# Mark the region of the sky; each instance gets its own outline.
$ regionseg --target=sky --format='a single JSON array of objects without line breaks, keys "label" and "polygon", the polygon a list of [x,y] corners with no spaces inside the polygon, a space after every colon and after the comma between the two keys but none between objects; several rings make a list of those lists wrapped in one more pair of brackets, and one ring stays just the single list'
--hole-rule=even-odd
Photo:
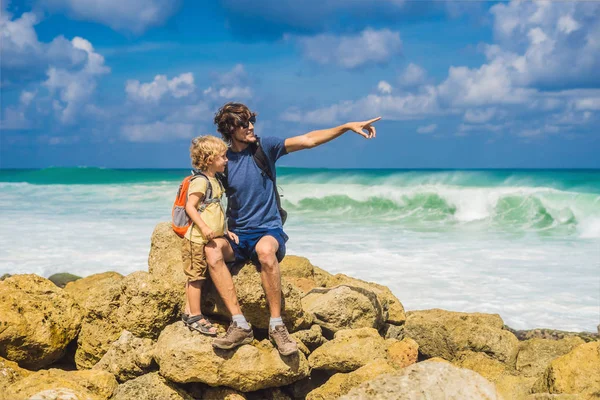
[{"label": "sky", "polygon": [[94,167],[117,168],[185,168],[189,166],[189,143],[197,135],[217,134],[212,120],[219,107],[229,101],[243,102],[258,114],[255,130],[259,136],[293,137],[310,131],[381,116],[375,140],[367,140],[351,132],[318,148],[298,152],[280,159],[278,166],[321,168],[600,168],[600,2],[521,1],[499,2],[472,1],[340,0],[226,0],[204,1],[144,0],[1,0],[0,168]]}]

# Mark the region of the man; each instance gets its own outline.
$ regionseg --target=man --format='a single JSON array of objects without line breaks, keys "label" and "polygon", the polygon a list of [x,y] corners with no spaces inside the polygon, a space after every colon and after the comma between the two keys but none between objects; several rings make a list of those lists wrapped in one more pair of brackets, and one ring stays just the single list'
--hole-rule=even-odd
[{"label": "man", "polygon": [[[259,264],[262,283],[270,310],[269,338],[273,340],[282,356],[297,353],[297,343],[291,339],[281,317],[281,285],[279,263],[285,255],[285,244],[288,238],[282,228],[282,219],[278,209],[274,183],[267,174],[263,173],[252,157],[257,145],[257,138],[254,133],[255,114],[241,103],[227,103],[217,112],[214,121],[223,138],[230,146],[226,156],[229,160],[227,168],[228,228],[238,236],[232,239],[216,238],[204,247],[212,281],[232,316],[232,322],[225,336],[214,340],[212,346],[222,349],[230,349],[253,341],[253,333],[239,306],[231,274],[225,263],[252,261]],[[376,137],[376,130],[372,124],[381,118],[376,118],[362,122],[350,122],[333,128],[313,131],[303,135],[285,139],[270,137],[261,138],[260,146],[266,157],[271,171],[275,174],[275,163],[281,156],[300,150],[312,148],[333,140],[348,131],[353,131],[368,139]]]}]

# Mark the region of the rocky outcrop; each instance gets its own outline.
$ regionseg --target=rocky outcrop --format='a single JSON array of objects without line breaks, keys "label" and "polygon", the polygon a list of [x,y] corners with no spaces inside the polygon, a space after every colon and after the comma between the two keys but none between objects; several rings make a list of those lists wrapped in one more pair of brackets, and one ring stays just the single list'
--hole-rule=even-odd
[{"label": "rocky outcrop", "polygon": [[383,374],[395,372],[395,368],[386,362],[375,361],[361,367],[356,370],[349,373],[338,373],[334,375],[324,384],[306,395],[306,400],[321,400],[336,399],[341,396],[347,394],[352,388],[356,387],[365,382],[373,379]]},{"label": "rocky outcrop", "polygon": [[287,255],[280,264],[281,276],[288,282],[292,284],[300,291],[305,294],[316,287],[325,287],[327,281],[332,275],[325,271],[317,267],[313,266],[307,258],[291,255]]},{"label": "rocky outcrop", "polygon": [[158,399],[163,400],[193,400],[193,397],[184,391],[178,388],[155,372],[149,373],[128,381],[118,386],[111,400],[154,400]]},{"label": "rocky outcrop", "polygon": [[17,381],[29,376],[32,372],[25,369],[19,367],[17,363],[5,359],[0,357],[0,393],[4,392],[6,388]]},{"label": "rocky outcrop", "polygon": [[454,312],[436,309],[409,312],[405,325],[405,334],[414,339],[419,345],[419,352],[424,358],[435,357],[440,357],[451,361],[455,359],[460,352],[465,351],[484,352],[494,359],[510,365],[514,365],[519,345],[517,338],[510,332],[503,329],[504,323],[498,314],[466,313]]},{"label": "rocky outcrop", "polygon": [[113,375],[107,372],[103,371],[88,370],[84,371],[65,371],[57,369],[50,369],[36,372],[8,387],[4,397],[7,399],[51,399],[104,400],[109,399],[117,388],[118,384]]},{"label": "rocky outcrop", "polygon": [[388,346],[392,345],[396,340],[384,340],[374,328],[360,328],[362,329],[344,330],[339,331],[335,334],[334,339],[324,344],[315,350],[309,357],[309,363],[312,369],[320,369],[339,372],[349,372],[357,369],[375,360],[388,361]]},{"label": "rocky outcrop", "polygon": [[26,275],[14,275],[0,282],[0,356],[17,363],[21,366],[30,369],[39,369],[52,363],[62,357],[68,344],[77,336],[81,325],[82,313],[80,308],[69,295],[48,280],[32,274]]},{"label": "rocky outcrop", "polygon": [[421,399],[472,400],[491,400],[502,399],[493,384],[471,370],[458,368],[446,363],[427,362],[425,363],[418,363],[390,374],[382,375],[351,390],[347,395],[340,397],[340,400],[362,400],[371,399],[375,400],[396,399],[416,400]]},{"label": "rocky outcrop", "polygon": [[226,386],[244,392],[253,391],[272,387],[283,386],[308,376],[309,372],[308,362],[302,353],[286,357],[282,357],[269,341],[264,340],[260,342],[256,341],[249,345],[245,345],[233,350],[216,350],[212,347],[211,338],[190,331],[180,321],[165,328],[158,339],[155,349],[155,358],[159,366],[161,375],[174,382],[186,383],[193,382],[201,382],[213,386]]},{"label": "rocky outcrop", "polygon": [[600,341],[595,341],[584,344],[578,346],[568,353],[551,361],[549,365],[542,375],[534,385],[533,392],[547,392],[553,394],[581,394],[586,396],[598,393],[600,393]]},{"label": "rocky outcrop", "polygon": [[55,273],[47,278],[57,286],[61,288],[63,288],[70,282],[77,281],[75,280],[81,279],[81,277],[73,274],[67,273]]},{"label": "rocky outcrop", "polygon": [[174,233],[170,222],[162,222],[157,225],[152,233],[150,251],[148,260],[149,270],[150,274],[164,280],[167,280],[184,293],[184,285],[187,279],[183,271],[181,252],[182,241],[184,240]]},{"label": "rocky outcrop", "polygon": [[537,376],[544,372],[549,363],[554,359],[568,353],[574,348],[584,343],[584,340],[576,336],[571,336],[559,340],[545,339],[538,339],[536,338],[520,342],[518,355],[516,361],[516,369],[522,376]]},{"label": "rocky outcrop", "polygon": [[353,278],[343,274],[336,274],[328,279],[326,283],[326,287],[331,287],[343,285],[358,287],[372,291],[376,296],[383,309],[384,315],[384,321],[390,324],[399,325],[403,324],[406,319],[404,308],[401,303],[387,287],[372,282],[368,282]]},{"label": "rocky outcrop", "polygon": [[[231,269],[236,292],[240,306],[245,317],[254,327],[261,329],[267,329],[270,315],[261,281],[260,274],[254,264],[248,263]],[[303,310],[301,300],[302,293],[289,283],[282,279],[282,296],[284,300],[282,306],[282,317],[288,328],[292,331],[311,327],[312,316]],[[207,284],[203,292],[202,308],[205,314],[219,317],[225,319],[229,319],[230,315],[216,290],[212,284]]]},{"label": "rocky outcrop", "polygon": [[154,344],[152,340],[135,337],[131,332],[123,331],[118,340],[112,343],[109,349],[93,369],[103,370],[112,373],[119,382],[124,382],[145,374],[151,371],[154,364],[153,356]]},{"label": "rocky outcrop", "polygon": [[314,315],[314,322],[330,332],[334,333],[343,329],[374,328],[378,330],[382,327],[384,320],[383,309],[374,292],[363,288],[343,285],[330,288],[315,288],[302,298],[302,307],[308,312]]},{"label": "rocky outcrop", "polygon": [[66,291],[81,292],[83,288],[94,286],[87,296],[81,294],[77,301],[85,306],[86,314],[78,340],[78,346],[75,355],[75,361],[79,369],[93,367],[108,350],[112,342],[118,339],[124,329],[139,337],[156,339],[164,327],[175,319],[181,302],[180,293],[168,282],[157,278],[146,272],[139,271],[122,278],[116,275],[91,276],[67,285]]}]

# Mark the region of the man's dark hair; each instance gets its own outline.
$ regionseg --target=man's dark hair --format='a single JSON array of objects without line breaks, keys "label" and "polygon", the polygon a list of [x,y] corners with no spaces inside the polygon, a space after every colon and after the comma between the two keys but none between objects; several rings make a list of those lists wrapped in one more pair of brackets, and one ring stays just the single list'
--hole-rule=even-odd
[{"label": "man's dark hair", "polygon": [[217,127],[217,130],[221,135],[224,141],[231,144],[231,137],[233,134],[235,129],[257,114],[252,112],[247,106],[241,103],[229,102],[222,106],[215,115],[214,119],[214,123]]}]

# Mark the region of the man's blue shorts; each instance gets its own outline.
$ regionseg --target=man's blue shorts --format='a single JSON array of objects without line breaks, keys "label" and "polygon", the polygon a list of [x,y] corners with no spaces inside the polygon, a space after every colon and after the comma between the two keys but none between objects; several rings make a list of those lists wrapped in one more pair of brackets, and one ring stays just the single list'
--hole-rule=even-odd
[{"label": "man's blue shorts", "polygon": [[277,240],[279,247],[276,256],[280,263],[286,254],[286,243],[289,238],[285,233],[282,228],[276,228],[274,229],[260,229],[249,232],[242,233],[234,232],[238,235],[239,241],[237,244],[232,240],[226,237],[234,251],[235,259],[232,263],[243,263],[250,260],[259,266],[258,257],[255,249],[256,245],[261,238],[265,236],[272,236]]}]

